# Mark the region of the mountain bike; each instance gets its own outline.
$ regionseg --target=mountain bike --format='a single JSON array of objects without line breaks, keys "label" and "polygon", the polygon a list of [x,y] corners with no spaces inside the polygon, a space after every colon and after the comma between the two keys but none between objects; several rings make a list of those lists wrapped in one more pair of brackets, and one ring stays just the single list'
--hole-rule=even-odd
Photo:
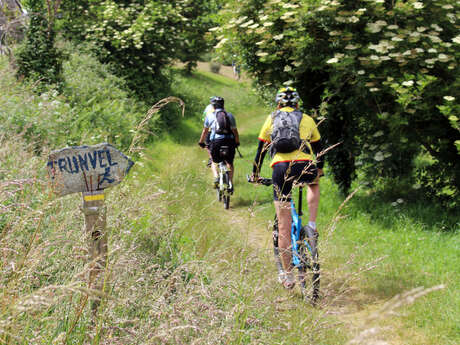
[{"label": "mountain bike", "polygon": [[[232,193],[232,184],[230,178],[230,173],[225,160],[218,164],[218,171],[219,177],[218,175],[219,182],[217,188],[217,197],[219,202],[223,202],[225,209],[229,209],[230,201],[230,197]],[[229,148],[228,146],[221,146],[220,151],[221,157],[227,156]]]},{"label": "mountain bike", "polygon": [[[306,300],[315,305],[319,297],[320,283],[320,268],[317,245],[318,243],[318,233],[308,226],[302,226],[301,216],[303,215],[302,208],[302,204],[303,184],[299,184],[294,186],[299,188],[298,195],[298,207],[297,211],[294,201],[291,200],[291,214],[292,218],[291,235],[292,265],[298,269],[298,278],[302,295]],[[280,256],[278,244],[278,222],[276,214],[275,216],[273,230],[273,250],[276,266],[279,274],[284,272]],[[256,181],[251,181],[248,175],[248,182],[260,184],[267,186],[272,185],[272,179],[264,178],[260,178]],[[311,286],[308,282],[311,276]]]}]

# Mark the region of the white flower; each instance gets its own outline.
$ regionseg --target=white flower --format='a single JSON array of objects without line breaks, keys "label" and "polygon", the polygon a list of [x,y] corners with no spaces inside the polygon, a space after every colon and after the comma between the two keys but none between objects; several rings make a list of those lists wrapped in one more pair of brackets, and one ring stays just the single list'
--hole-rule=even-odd
[{"label": "white flower", "polygon": [[364,75],[365,73],[365,71],[364,70],[360,70],[356,73],[359,75]]},{"label": "white flower", "polygon": [[382,28],[380,27],[382,26],[375,24],[377,23],[368,23],[367,26],[368,30],[372,33],[376,33],[380,32]]},{"label": "white flower", "polygon": [[444,9],[451,9],[455,8],[451,5],[445,5],[441,7]]},{"label": "white flower", "polygon": [[412,80],[408,80],[410,81],[405,81],[401,84],[404,86],[405,86],[409,87],[414,85],[414,81]]},{"label": "white flower", "polygon": [[283,71],[286,72],[290,72],[292,69],[292,67],[288,65],[285,66]]},{"label": "white flower", "polygon": [[442,41],[439,37],[431,35],[427,36],[430,38],[432,42],[437,43],[442,42]]},{"label": "white flower", "polygon": [[268,27],[274,25],[274,23],[272,22],[266,22],[262,25],[265,27]]},{"label": "white flower", "polygon": [[265,15],[259,18],[261,20],[259,21],[264,21],[270,17],[267,15]]},{"label": "white flower", "polygon": [[220,27],[215,27],[211,28],[207,31],[211,31],[211,32],[215,31],[220,30]]},{"label": "white flower", "polygon": [[417,27],[417,31],[421,33],[427,30],[427,28],[425,27]]},{"label": "white flower", "polygon": [[376,92],[380,90],[379,88],[372,88],[368,91],[372,92]]},{"label": "white flower", "polygon": [[457,36],[452,39],[452,41],[455,43],[460,44],[460,35]]},{"label": "white flower", "polygon": [[289,80],[285,82],[282,84],[288,86],[293,84],[295,82],[293,80]]},{"label": "white flower", "polygon": [[272,37],[274,38],[272,39],[276,40],[280,40],[285,36],[282,34],[280,34]]},{"label": "white flower", "polygon": [[404,202],[405,201],[401,198],[399,198],[395,201],[400,204]]},{"label": "white flower", "polygon": [[440,26],[436,24],[432,24],[431,27],[437,31],[442,32],[440,31],[444,31],[443,30]]},{"label": "white flower", "polygon": [[386,1],[382,0],[375,0],[376,3],[383,3]]},{"label": "white flower", "polygon": [[392,24],[394,25],[389,25],[387,28],[387,29],[394,30],[398,29],[400,27],[397,25]]},{"label": "white flower", "polygon": [[350,50],[354,50],[358,48],[359,48],[359,47],[352,44],[348,44],[345,48],[345,49]]},{"label": "white flower", "polygon": [[417,9],[422,9],[424,6],[422,2],[414,2],[413,5],[414,8]]},{"label": "white flower", "polygon": [[254,43],[257,45],[261,45],[265,43],[265,41],[261,41]]},{"label": "white flower", "polygon": [[447,101],[449,101],[450,102],[455,100],[455,97],[451,96],[444,96],[443,98]]},{"label": "white flower", "polygon": [[342,32],[340,31],[333,31],[329,32],[329,35],[332,36],[337,36],[342,34]]},{"label": "white flower", "polygon": [[425,62],[430,65],[434,64],[437,60],[438,59],[426,59]]},{"label": "white flower", "polygon": [[384,160],[384,156],[382,152],[380,151],[379,151],[375,154],[374,159],[374,160],[378,161],[382,161]]},{"label": "white flower", "polygon": [[393,202],[390,204],[394,207],[398,206],[398,203],[397,202]]},{"label": "white flower", "polygon": [[269,53],[265,52],[260,51],[256,53],[257,56],[262,57],[269,55],[267,54]]},{"label": "white flower", "polygon": [[349,22],[354,23],[358,22],[359,20],[359,18],[355,16],[353,16],[349,18]]},{"label": "white flower", "polygon": [[240,27],[244,28],[254,23],[254,22],[253,20],[249,20],[249,21],[245,23],[240,25]]},{"label": "white flower", "polygon": [[437,50],[435,48],[431,48],[427,51],[430,53],[437,53]]},{"label": "white flower", "polygon": [[439,61],[445,62],[449,60],[449,57],[447,55],[443,54],[439,54],[438,57]]},{"label": "white flower", "polygon": [[332,58],[326,61],[326,63],[330,64],[337,63],[339,60],[338,59],[334,57],[335,58]]},{"label": "white flower", "polygon": [[260,24],[256,23],[254,24],[249,26],[248,28],[253,29],[257,28],[259,25]]},{"label": "white flower", "polygon": [[391,40],[397,42],[403,41],[403,39],[397,36],[394,37],[393,36]]}]

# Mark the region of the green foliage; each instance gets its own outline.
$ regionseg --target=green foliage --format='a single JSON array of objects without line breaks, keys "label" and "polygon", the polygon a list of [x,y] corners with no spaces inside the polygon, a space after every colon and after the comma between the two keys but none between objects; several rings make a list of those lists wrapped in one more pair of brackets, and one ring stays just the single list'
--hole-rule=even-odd
[{"label": "green foliage", "polygon": [[254,76],[261,88],[275,89],[280,84],[297,86],[307,108],[327,109],[326,120],[320,129],[329,144],[343,143],[327,156],[332,170],[343,191],[347,191],[358,167],[364,166],[367,179],[371,181],[381,178],[398,179],[417,175],[413,159],[423,152],[428,152],[436,163],[425,173],[427,186],[436,195],[449,188],[449,197],[458,198],[460,194],[460,166],[456,144],[460,138],[460,134],[451,123],[457,121],[444,105],[444,97],[458,99],[459,69],[458,63],[460,38],[457,31],[458,4],[452,0],[422,2],[414,1],[317,1],[250,0],[229,2],[220,15],[221,26],[211,29],[220,41],[215,47],[224,55],[236,53],[246,69]]},{"label": "green foliage", "polygon": [[[59,94],[54,88],[39,95],[33,95],[34,85],[27,84],[21,85],[15,83],[10,72],[2,68],[0,86],[4,91],[0,96],[0,128],[22,132],[29,142],[35,142],[37,149],[43,146],[48,146],[54,149],[64,145],[94,144],[108,141],[122,150],[126,150],[130,145],[133,135],[133,130],[145,115],[147,106],[130,97],[124,89],[124,81],[120,78],[113,75],[108,66],[100,64],[96,58],[87,53],[83,53],[84,47],[79,47],[80,54],[69,53],[69,59],[63,65],[64,86]],[[150,129],[154,129],[156,125],[152,124]],[[76,48],[71,45],[70,50]]]},{"label": "green foliage", "polygon": [[48,17],[45,10],[43,0],[29,0],[28,3],[30,11],[30,23],[27,31],[25,40],[17,54],[17,59],[18,69],[17,74],[19,78],[24,78],[32,80],[39,80],[42,84],[38,91],[44,90],[43,84],[50,84],[59,85],[62,81],[62,54],[55,48],[55,33],[52,18]]},{"label": "green foliage", "polygon": [[212,24],[209,18],[209,13],[215,8],[214,1],[197,1],[185,0],[177,1],[155,0],[118,1],[110,0],[102,1],[86,0],[67,5],[64,9],[64,17],[61,23],[63,29],[69,36],[76,31],[83,34],[77,35],[77,39],[89,41],[93,43],[101,61],[113,64],[115,72],[126,79],[128,87],[132,89],[146,101],[151,102],[156,101],[164,96],[168,96],[168,80],[162,70],[176,59],[187,63],[189,69],[193,68],[198,58],[207,48],[207,43],[203,38],[204,34]]}]

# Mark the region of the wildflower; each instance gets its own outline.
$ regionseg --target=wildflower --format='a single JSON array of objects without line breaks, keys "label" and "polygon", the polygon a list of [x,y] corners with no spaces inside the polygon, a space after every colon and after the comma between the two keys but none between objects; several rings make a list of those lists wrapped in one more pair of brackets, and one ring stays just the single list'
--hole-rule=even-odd
[{"label": "wildflower", "polygon": [[269,53],[265,52],[260,51],[256,53],[257,56],[262,57],[269,55],[267,54]]},{"label": "wildflower", "polygon": [[401,84],[404,86],[405,86],[409,87],[414,85],[414,81],[412,80],[408,80],[410,81],[405,81]]},{"label": "wildflower", "polygon": [[285,82],[282,84],[288,86],[293,84],[294,81],[293,80],[289,80]]},{"label": "wildflower", "polygon": [[452,39],[452,41],[455,43],[460,44],[460,35],[457,36]]},{"label": "wildflower", "polygon": [[372,92],[376,92],[380,90],[379,88],[372,88],[368,91]]},{"label": "wildflower", "polygon": [[365,73],[365,71],[364,70],[360,70],[356,73],[359,75],[364,75]]},{"label": "wildflower", "polygon": [[380,151],[379,151],[375,154],[374,159],[374,160],[378,161],[382,161],[384,160],[384,156],[382,152]]},{"label": "wildflower", "polygon": [[278,34],[280,35],[273,36],[274,41],[275,40],[279,40],[283,39],[284,35],[282,34]]},{"label": "wildflower", "polygon": [[430,53],[437,53],[437,50],[435,48],[431,48],[427,51]]},{"label": "wildflower", "polygon": [[438,57],[439,61],[445,62],[449,60],[449,56],[448,56],[444,54],[439,54]]},{"label": "wildflower", "polygon": [[268,27],[274,25],[274,23],[272,22],[266,22],[262,25],[265,27]]},{"label": "wildflower", "polygon": [[254,22],[253,20],[249,20],[249,21],[245,23],[240,25],[240,27],[244,28],[254,23]]},{"label": "wildflower", "polygon": [[399,27],[400,26],[396,25],[392,24],[394,25],[390,25],[386,28],[390,30],[395,30],[399,28]]},{"label": "wildflower", "polygon": [[449,102],[454,101],[455,99],[455,97],[451,96],[444,96],[443,99]]},{"label": "wildflower", "polygon": [[422,9],[424,6],[422,2],[414,2],[413,5],[414,8],[417,9]]},{"label": "wildflower", "polygon": [[350,50],[354,50],[358,48],[359,48],[359,47],[352,44],[348,44],[345,48],[345,49]]},{"label": "wildflower", "polygon": [[445,5],[441,7],[444,9],[451,9],[455,8],[451,5]]},{"label": "wildflower", "polygon": [[326,61],[326,63],[330,64],[337,63],[339,60],[338,59],[334,57],[335,58],[332,58]]},{"label": "wildflower", "polygon": [[405,201],[401,198],[399,198],[395,201],[399,204],[401,204]]}]

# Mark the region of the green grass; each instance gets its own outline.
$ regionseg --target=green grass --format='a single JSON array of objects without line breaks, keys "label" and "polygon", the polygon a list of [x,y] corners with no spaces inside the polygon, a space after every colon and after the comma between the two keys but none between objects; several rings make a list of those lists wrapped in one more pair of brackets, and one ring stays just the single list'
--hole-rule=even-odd
[{"label": "green grass", "polygon": [[[0,136],[0,242],[3,252],[1,263],[0,315],[4,321],[0,326],[0,340],[7,344],[306,344],[340,345],[355,338],[355,343],[370,344],[381,338],[391,344],[456,344],[460,341],[459,328],[460,293],[457,287],[459,274],[459,219],[421,201],[405,201],[396,205],[370,191],[360,190],[336,215],[342,201],[330,177],[323,178],[319,219],[323,298],[320,308],[313,308],[301,301],[299,294],[285,291],[278,284],[271,252],[270,225],[274,213],[271,188],[247,184],[245,175],[250,173],[257,144],[258,130],[269,110],[248,86],[212,73],[198,72],[188,78],[173,70],[175,95],[186,100],[186,116],[144,150],[125,181],[107,192],[107,206],[109,237],[109,285],[100,312],[94,319],[85,298],[96,299],[96,295],[86,289],[88,237],[83,233],[83,218],[79,208],[81,199],[77,194],[54,200],[47,188],[44,166],[47,152],[57,147],[43,147],[38,157],[24,136],[6,133]],[[235,193],[228,212],[216,200],[211,184],[211,172],[204,166],[208,155],[196,145],[201,131],[201,113],[212,95],[224,96],[228,110],[235,114],[242,139],[241,151],[244,157],[236,159]],[[21,99],[27,109],[34,109],[37,102],[11,79],[1,79],[8,90],[22,90],[0,95],[1,100],[12,110]],[[385,302],[418,287],[428,288],[443,283],[444,288],[413,300],[403,295],[381,310]],[[362,332],[374,327],[377,333],[371,340]],[[270,169],[266,160],[262,173],[269,177]]]}]

